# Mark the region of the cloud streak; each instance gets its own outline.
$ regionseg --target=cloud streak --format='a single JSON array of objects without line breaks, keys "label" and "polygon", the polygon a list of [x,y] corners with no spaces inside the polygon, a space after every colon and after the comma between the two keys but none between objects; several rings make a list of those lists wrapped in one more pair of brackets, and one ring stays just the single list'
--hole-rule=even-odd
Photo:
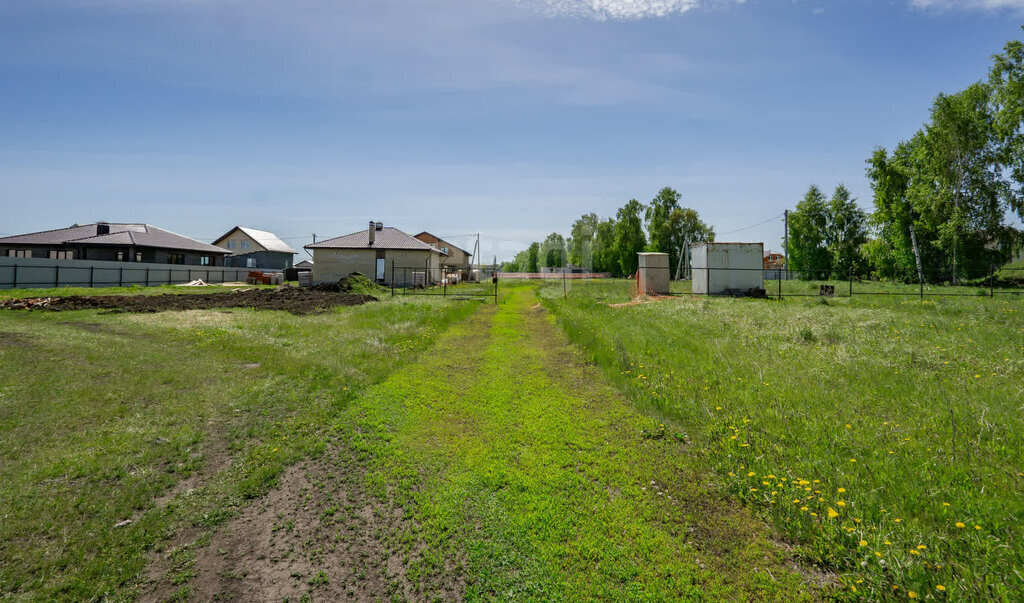
[{"label": "cloud streak", "polygon": [[1024,0],[910,0],[910,5],[917,9],[946,11],[950,10],[997,11],[1003,10],[1024,11]]}]

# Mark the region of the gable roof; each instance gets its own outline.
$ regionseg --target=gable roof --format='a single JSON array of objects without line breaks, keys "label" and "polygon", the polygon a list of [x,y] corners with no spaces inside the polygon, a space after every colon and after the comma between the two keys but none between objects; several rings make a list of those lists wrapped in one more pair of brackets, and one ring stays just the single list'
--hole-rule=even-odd
[{"label": "gable roof", "polygon": [[375,240],[371,246],[368,242],[368,230],[364,229],[356,232],[304,246],[308,249],[395,249],[425,251],[443,253],[438,249],[408,234],[393,227],[385,227],[375,232]]},{"label": "gable roof", "polygon": [[444,246],[457,250],[468,256],[472,256],[472,254],[465,250],[441,238],[426,231],[424,231],[414,236],[416,239],[425,240],[433,239],[433,243],[444,243]]},{"label": "gable roof", "polygon": [[285,243],[273,233],[246,227],[236,226],[213,242],[217,245],[237,230],[242,232],[261,246],[267,251],[295,254],[297,252]]},{"label": "gable roof", "polygon": [[[32,245],[60,245],[129,246],[161,248],[227,255],[231,253],[224,249],[147,224],[114,223],[94,223],[83,225],[76,224],[65,228],[0,238],[0,244],[7,245],[19,244]],[[99,224],[109,227],[109,233],[98,234]]]}]

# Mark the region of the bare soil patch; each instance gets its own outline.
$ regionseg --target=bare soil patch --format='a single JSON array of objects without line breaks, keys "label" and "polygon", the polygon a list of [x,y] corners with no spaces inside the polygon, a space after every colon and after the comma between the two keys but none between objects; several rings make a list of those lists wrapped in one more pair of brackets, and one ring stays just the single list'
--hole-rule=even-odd
[{"label": "bare soil patch", "polygon": [[270,310],[282,310],[297,314],[309,314],[323,312],[335,306],[349,306],[360,305],[378,299],[370,295],[289,287],[275,289],[250,289],[219,293],[189,294],[83,296],[51,297],[44,300],[31,300],[19,299],[0,302],[0,309],[15,309],[59,311],[93,309],[108,310],[116,312],[158,312],[172,310],[187,310],[240,307]]},{"label": "bare soil patch", "polygon": [[[376,601],[392,599],[415,600],[418,596],[404,572],[405,565],[394,545],[389,552],[387,537],[400,528],[403,522],[403,510],[368,495],[361,486],[362,469],[349,453],[333,450],[316,459],[305,461],[289,469],[281,476],[279,486],[243,511],[242,515],[221,527],[211,538],[209,545],[197,550],[194,567],[195,577],[187,584],[191,600],[279,601],[318,600]],[[157,601],[167,598],[177,587],[160,583],[140,600]],[[446,599],[451,600],[460,597],[453,585]]]},{"label": "bare soil patch", "polygon": [[32,345],[28,337],[19,333],[6,332],[0,331],[0,346],[17,347],[31,347]]}]

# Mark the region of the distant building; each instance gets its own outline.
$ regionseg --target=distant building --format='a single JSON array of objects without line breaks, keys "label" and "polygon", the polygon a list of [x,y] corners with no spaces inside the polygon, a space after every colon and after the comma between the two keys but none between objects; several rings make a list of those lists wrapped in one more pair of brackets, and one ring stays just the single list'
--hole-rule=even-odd
[{"label": "distant building", "polygon": [[441,278],[441,267],[444,255],[441,250],[393,227],[386,227],[378,222],[370,222],[367,229],[304,246],[313,253],[313,282],[318,283],[334,282],[355,272],[359,272],[368,278],[382,284],[401,286],[427,286],[439,282]]},{"label": "distant building", "polygon": [[422,232],[414,236],[415,238],[427,244],[438,248],[442,253],[442,266],[451,271],[455,271],[459,272],[459,278],[463,280],[469,279],[472,271],[472,254],[428,232]]},{"label": "distant building", "polygon": [[763,268],[766,269],[782,268],[785,264],[785,257],[782,253],[774,251],[770,251],[763,257]]},{"label": "distant building", "polygon": [[76,224],[65,228],[0,238],[0,255],[11,257],[44,258],[67,260],[92,260],[210,266],[224,266],[224,257],[230,253],[221,248],[147,224],[97,222],[83,225]]},{"label": "distant building", "polygon": [[236,226],[216,240],[213,244],[228,250],[230,254],[225,260],[225,265],[232,267],[243,267],[256,269],[285,270],[292,267],[293,257],[296,252],[275,235],[269,232],[240,226]]}]

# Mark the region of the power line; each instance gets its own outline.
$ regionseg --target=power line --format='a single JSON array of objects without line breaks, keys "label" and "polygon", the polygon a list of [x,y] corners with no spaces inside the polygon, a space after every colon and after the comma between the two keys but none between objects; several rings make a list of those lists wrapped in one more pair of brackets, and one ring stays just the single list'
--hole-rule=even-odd
[{"label": "power line", "polygon": [[720,233],[716,233],[716,236],[731,234],[746,231],[768,223],[783,217],[783,213],[778,215],[770,218],[758,223],[738,229]]}]

